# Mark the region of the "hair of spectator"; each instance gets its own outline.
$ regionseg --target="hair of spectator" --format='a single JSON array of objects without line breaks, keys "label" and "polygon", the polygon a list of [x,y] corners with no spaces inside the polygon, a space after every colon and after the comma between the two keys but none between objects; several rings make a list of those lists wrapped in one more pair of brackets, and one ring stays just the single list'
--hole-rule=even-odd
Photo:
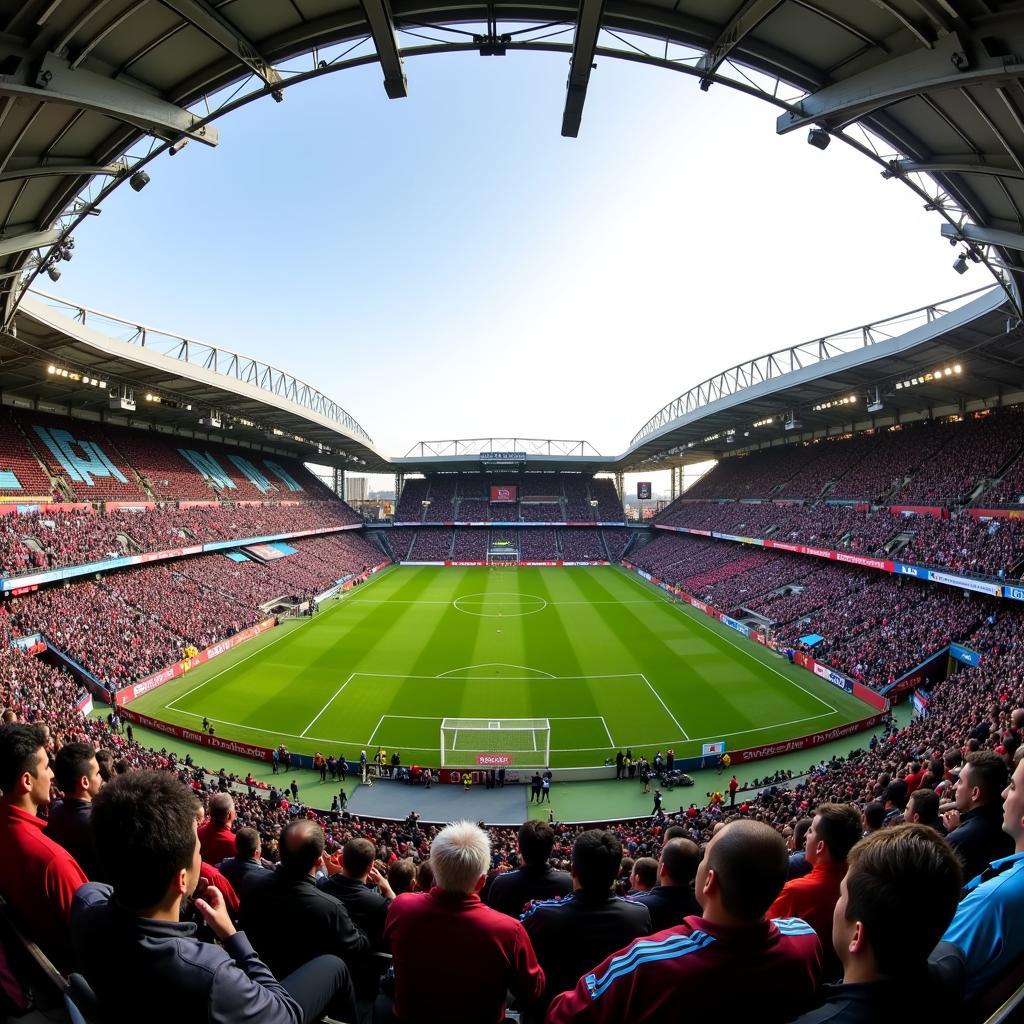
[{"label": "hair of spectator", "polygon": [[688,838],[672,838],[664,845],[661,852],[660,862],[668,879],[677,885],[687,885],[694,880],[701,858],[700,848]]},{"label": "hair of spectator", "polygon": [[430,859],[425,859],[416,867],[416,879],[418,891],[427,892],[434,886],[434,874]]},{"label": "hair of spectator", "polygon": [[745,920],[756,920],[762,917],[782,889],[788,873],[788,854],[785,842],[776,830],[765,823],[751,820],[736,820],[724,826],[705,850],[708,870],[714,870],[724,908],[732,915]]},{"label": "hair of spectator", "polygon": [[609,890],[618,876],[622,855],[622,845],[618,838],[610,831],[591,829],[580,834],[575,841],[572,853],[572,862],[573,872],[582,889],[597,892]]},{"label": "hair of spectator", "polygon": [[362,878],[368,873],[374,862],[376,851],[374,845],[370,840],[360,837],[355,837],[348,840],[343,847],[342,856],[342,862],[345,870],[348,875],[355,878]]},{"label": "hair of spectator", "polygon": [[477,825],[468,821],[458,821],[445,826],[431,843],[430,860],[435,883],[445,891],[467,894],[474,892],[480,877],[486,874],[490,864],[490,841],[488,835]]},{"label": "hair of spectator", "polygon": [[247,860],[253,858],[262,845],[258,832],[253,827],[244,827],[239,829],[235,836],[236,857],[241,860]]},{"label": "hair of spectator", "polygon": [[281,867],[289,874],[296,877],[308,875],[313,869],[324,852],[325,840],[323,831],[317,823],[309,819],[297,818],[288,823],[281,833],[279,851]]},{"label": "hair of spectator", "polygon": [[868,803],[865,808],[863,814],[865,828],[876,830],[882,827],[886,816],[885,806],[881,801],[875,800]]},{"label": "hair of spectator", "polygon": [[27,773],[36,778],[38,763],[38,751],[45,746],[46,740],[45,734],[39,726],[31,724],[13,724],[0,727],[0,790],[7,794],[14,790],[19,779]]},{"label": "hair of spectator", "polygon": [[794,826],[793,836],[795,849],[799,850],[803,850],[807,832],[813,823],[813,817],[806,816],[799,819]]},{"label": "hair of spectator", "polygon": [[939,816],[940,798],[934,790],[929,788],[919,788],[911,794],[910,800],[911,812],[919,817],[918,824],[935,827],[939,824]]},{"label": "hair of spectator", "polygon": [[54,760],[53,766],[55,778],[58,786],[65,794],[69,794],[78,789],[81,778],[89,774],[90,762],[95,759],[95,751],[89,744],[74,742],[63,745],[58,752]]},{"label": "hair of spectator", "polygon": [[657,881],[658,861],[651,857],[640,857],[632,864],[632,872],[640,883],[647,889],[653,888]]},{"label": "hair of spectator", "polygon": [[682,825],[671,825],[665,831],[663,837],[663,844],[667,844],[671,840],[677,838],[688,838],[687,830]]},{"label": "hair of spectator", "polygon": [[966,764],[970,771],[970,785],[980,789],[983,802],[988,803],[998,800],[1008,781],[1008,770],[1005,761],[993,751],[983,750],[967,755]]},{"label": "hair of spectator", "polygon": [[960,863],[948,843],[933,829],[919,824],[904,824],[876,832],[858,842],[850,852],[846,883],[848,898],[845,916],[848,922],[862,921],[879,970],[883,975],[905,977],[909,971],[922,967],[954,916],[963,881]]},{"label": "hair of spectator", "polygon": [[140,913],[154,907],[165,896],[175,874],[192,866],[197,843],[194,793],[189,787],[166,771],[132,771],[117,777],[102,788],[92,804],[91,823],[98,857],[106,877],[112,882],[119,904]]},{"label": "hair of spectator", "polygon": [[852,848],[861,838],[863,830],[863,822],[860,812],[850,804],[825,803],[818,806],[815,811],[817,821],[816,834],[827,845],[831,858],[835,861],[844,861]]},{"label": "hair of spectator", "polygon": [[901,810],[905,810],[908,796],[908,787],[904,779],[896,779],[889,783],[885,790],[884,800],[891,803]]},{"label": "hair of spectator", "polygon": [[412,891],[417,872],[416,865],[411,857],[397,859],[389,866],[387,876],[389,884],[396,895],[406,892]]},{"label": "hair of spectator", "polygon": [[518,832],[518,843],[519,849],[526,864],[533,866],[539,866],[545,863],[549,858],[554,845],[555,837],[554,831],[547,822],[536,820],[528,820],[521,825]]},{"label": "hair of spectator", "polygon": [[216,793],[210,798],[209,805],[209,816],[214,823],[220,826],[226,825],[234,808],[234,803],[233,799],[229,793]]}]

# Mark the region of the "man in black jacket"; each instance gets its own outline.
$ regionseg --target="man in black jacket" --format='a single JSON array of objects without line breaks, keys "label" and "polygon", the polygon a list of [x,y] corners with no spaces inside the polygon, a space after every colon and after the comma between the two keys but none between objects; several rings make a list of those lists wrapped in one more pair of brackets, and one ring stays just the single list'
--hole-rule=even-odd
[{"label": "man in black jacket", "polygon": [[90,822],[92,800],[99,792],[103,784],[94,750],[89,744],[75,742],[66,744],[59,750],[53,764],[55,780],[65,797],[50,808],[46,833],[49,837],[70,852],[90,880],[101,879]]},{"label": "man in black jacket", "polygon": [[168,772],[132,771],[115,778],[95,797],[92,821],[101,868],[114,886],[91,882],[80,887],[74,898],[71,928],[77,963],[98,997],[101,1019],[112,1024],[133,1024],[143,1018],[150,1024],[174,1024],[200,1020],[218,1024],[259,1021],[263,1024],[309,1024],[327,1011],[340,1020],[355,1020],[355,999],[347,968],[337,957],[319,955],[279,982],[256,954],[243,932],[235,931],[220,891],[211,886],[193,905],[222,946],[198,940],[195,924],[180,922],[182,901],[189,899],[199,881],[201,862],[192,790]]},{"label": "man in black jacket", "polygon": [[[355,926],[367,934],[372,951],[384,951],[383,934],[388,908],[395,895],[386,879],[374,865],[376,851],[373,843],[366,839],[357,837],[348,840],[342,850],[339,865],[333,859],[325,863],[330,876],[317,884],[320,890],[341,901]],[[369,888],[368,883],[376,886],[379,891]]]},{"label": "man in black jacket", "polygon": [[572,858],[573,892],[566,897],[534,902],[521,917],[546,978],[545,1007],[558,993],[575,988],[578,979],[610,955],[639,937],[652,934],[650,912],[641,904],[613,895],[612,887],[618,875],[622,854],[621,844],[613,832],[594,829],[581,833],[575,841]]},{"label": "man in black jacket", "polygon": [[543,900],[565,896],[572,891],[572,879],[569,873],[552,868],[549,863],[555,836],[550,824],[537,820],[529,820],[521,826],[518,833],[518,846],[524,864],[519,869],[495,876],[487,893],[487,902],[493,909],[517,918],[531,900]]},{"label": "man in black jacket", "polygon": [[314,955],[329,953],[349,962],[370,951],[370,944],[366,933],[354,925],[343,902],[317,888],[314,875],[322,860],[325,839],[321,828],[309,819],[294,819],[282,832],[279,843],[280,863],[273,873],[249,886],[242,906],[241,921],[255,948],[276,974],[287,974]]},{"label": "man in black jacket", "polygon": [[969,754],[961,771],[954,791],[955,807],[942,815],[942,821],[947,831],[947,840],[961,859],[965,880],[970,880],[983,871],[991,862],[1014,853],[1014,842],[1002,829],[1003,815],[1001,794],[1008,782],[1008,769],[1002,758],[992,751],[979,751]]},{"label": "man in black jacket", "polygon": [[225,859],[218,865],[219,869],[230,882],[241,900],[249,886],[255,880],[268,877],[272,870],[261,858],[261,840],[256,830],[250,827],[242,827],[235,835],[236,855]]},{"label": "man in black jacket", "polygon": [[700,907],[694,894],[693,884],[701,858],[700,850],[690,839],[675,838],[668,841],[662,849],[657,874],[657,884],[648,891],[630,895],[630,899],[647,907],[652,918],[652,931],[656,932],[680,924],[687,915],[700,914]]}]

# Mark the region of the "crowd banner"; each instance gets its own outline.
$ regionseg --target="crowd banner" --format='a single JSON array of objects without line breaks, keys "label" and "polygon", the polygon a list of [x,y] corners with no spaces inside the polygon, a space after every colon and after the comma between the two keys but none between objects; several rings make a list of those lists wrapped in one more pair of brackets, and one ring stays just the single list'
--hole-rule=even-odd
[{"label": "crowd banner", "polygon": [[164,722],[128,708],[122,708],[118,713],[123,719],[184,741],[216,750],[266,762],[272,761],[272,749],[211,735],[200,731]]},{"label": "crowd banner", "polygon": [[997,583],[930,570],[928,579],[943,584],[993,596],[1002,596],[1002,586]]},{"label": "crowd banner", "polygon": [[178,678],[198,665],[206,663],[275,626],[277,622],[276,617],[271,617],[207,648],[191,658],[185,658],[118,691],[115,696],[116,706],[121,707],[174,679]]},{"label": "crowd banner", "polygon": [[955,643],[950,643],[950,655],[956,660],[973,667],[978,666],[982,660],[982,655],[975,651],[962,645]]},{"label": "crowd banner", "polygon": [[911,696],[911,702],[919,717],[927,717],[930,698],[930,694],[922,689],[917,688]]}]

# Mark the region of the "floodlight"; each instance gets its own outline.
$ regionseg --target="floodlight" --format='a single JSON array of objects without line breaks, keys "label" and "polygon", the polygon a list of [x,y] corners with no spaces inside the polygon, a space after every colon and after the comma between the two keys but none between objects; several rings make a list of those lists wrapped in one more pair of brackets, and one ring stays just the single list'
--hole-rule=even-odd
[{"label": "floodlight", "polygon": [[809,130],[807,140],[808,144],[822,151],[828,148],[831,141],[831,137],[825,129],[818,127],[814,127]]},{"label": "floodlight", "polygon": [[960,275],[966,273],[968,266],[967,256],[962,252],[953,264],[953,269]]},{"label": "floodlight", "polygon": [[56,265],[52,265],[47,268],[47,273],[51,281],[55,282],[59,280],[61,273],[60,269]]},{"label": "floodlight", "polygon": [[147,186],[150,181],[150,177],[146,171],[141,170],[134,173],[129,180],[130,187],[137,192],[141,192]]}]

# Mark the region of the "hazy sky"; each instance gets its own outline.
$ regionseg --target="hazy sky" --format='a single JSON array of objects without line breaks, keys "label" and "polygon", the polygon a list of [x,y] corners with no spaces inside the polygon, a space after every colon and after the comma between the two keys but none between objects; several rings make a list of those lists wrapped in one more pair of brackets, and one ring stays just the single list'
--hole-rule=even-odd
[{"label": "hazy sky", "polygon": [[604,454],[617,454],[656,410],[693,384],[745,358],[951,296],[991,280],[975,266],[961,278],[950,269],[955,254],[939,234],[940,222],[899,182],[883,181],[876,166],[836,142],[824,154],[807,145],[804,133],[776,137],[774,108],[716,85],[705,95],[689,77],[607,58],[593,73],[579,140],[559,137],[567,64],[566,55],[512,54],[502,59],[459,54],[408,60],[409,99],[387,101],[377,66],[347,71],[289,90],[282,105],[263,100],[221,121],[218,149],[193,145],[148,167],[152,182],[141,195],[122,188],[76,235],[75,258],[53,291],[76,301],[262,357],[315,384],[351,412],[386,454],[404,455],[417,439],[519,436],[586,439]]}]

